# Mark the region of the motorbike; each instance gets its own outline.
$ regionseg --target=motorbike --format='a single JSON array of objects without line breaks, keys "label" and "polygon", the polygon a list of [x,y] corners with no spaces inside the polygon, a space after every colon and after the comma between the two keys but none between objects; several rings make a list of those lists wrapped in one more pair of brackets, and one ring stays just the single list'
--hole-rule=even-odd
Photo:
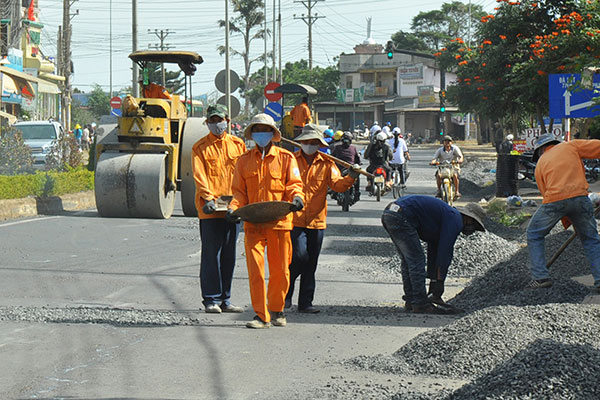
[{"label": "motorbike", "polygon": [[586,159],[582,162],[584,162],[584,167],[586,179],[587,182],[590,183],[596,182],[600,176],[600,160],[596,159]]},{"label": "motorbike", "polygon": [[443,161],[443,162],[435,164],[438,169],[438,176],[442,179],[441,192],[441,199],[449,205],[452,205],[456,195],[456,189],[454,183],[453,177],[455,172],[455,167],[456,163],[448,161]]},{"label": "motorbike", "polygon": [[535,182],[535,171],[536,163],[532,161],[532,153],[524,153],[519,155],[519,165],[518,178],[521,180],[525,179],[529,179]]},{"label": "motorbike", "polygon": [[349,189],[342,193],[338,193],[334,192],[332,198],[336,200],[338,205],[342,207],[342,211],[348,212],[350,207],[355,204],[359,201],[360,193],[354,184]]},{"label": "motorbike", "polygon": [[370,180],[369,192],[368,190],[370,196],[375,196],[378,202],[381,198],[387,193],[388,189],[386,185],[386,173],[384,168],[380,166],[375,168],[373,172],[374,178]]}]

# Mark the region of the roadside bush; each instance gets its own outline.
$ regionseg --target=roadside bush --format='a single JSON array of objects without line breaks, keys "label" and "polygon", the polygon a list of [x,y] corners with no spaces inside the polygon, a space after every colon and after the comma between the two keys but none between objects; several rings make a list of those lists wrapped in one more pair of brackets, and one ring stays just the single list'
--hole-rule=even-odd
[{"label": "roadside bush", "polygon": [[31,172],[33,171],[33,160],[31,150],[24,142],[21,132],[12,128],[8,128],[7,130],[3,129],[3,135],[0,139],[0,175],[14,175]]},{"label": "roadside bush", "polygon": [[46,170],[68,171],[71,168],[75,168],[83,164],[83,153],[73,135],[66,134],[54,140],[50,149],[49,153],[46,158]]},{"label": "roadside bush", "polygon": [[66,172],[53,171],[45,172],[39,171],[34,174],[19,175],[13,176],[4,176],[0,175],[0,199],[9,199],[22,198],[31,196],[42,197],[56,196],[90,190],[94,189],[94,173],[82,167],[75,169],[70,169]]}]

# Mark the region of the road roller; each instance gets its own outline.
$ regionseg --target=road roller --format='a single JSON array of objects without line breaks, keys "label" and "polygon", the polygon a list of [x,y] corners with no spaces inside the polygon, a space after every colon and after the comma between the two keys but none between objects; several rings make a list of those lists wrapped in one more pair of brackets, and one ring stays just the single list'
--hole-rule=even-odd
[{"label": "road roller", "polygon": [[[142,97],[136,98],[129,95],[123,99],[120,116],[117,120],[117,124],[100,126],[98,130],[96,149],[95,190],[96,207],[101,217],[148,218],[165,219],[171,216],[175,205],[176,191],[180,191],[183,213],[187,216],[198,216],[194,201],[195,193],[192,165],[192,146],[209,132],[204,118],[193,117],[192,89],[191,80],[197,65],[204,61],[196,52],[178,51],[137,51],[128,56],[142,69],[141,91]],[[169,93],[161,86],[148,81],[148,67],[149,62],[177,64],[185,74],[184,96]]]}]

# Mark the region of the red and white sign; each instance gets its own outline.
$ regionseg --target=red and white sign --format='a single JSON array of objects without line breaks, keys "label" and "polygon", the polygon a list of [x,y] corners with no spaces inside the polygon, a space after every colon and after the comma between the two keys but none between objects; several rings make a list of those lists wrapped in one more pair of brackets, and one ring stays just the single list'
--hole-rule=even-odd
[{"label": "red and white sign", "polygon": [[122,99],[120,97],[116,96],[110,99],[110,104],[111,108],[115,109],[120,108],[122,103]]},{"label": "red and white sign", "polygon": [[513,143],[513,150],[514,150],[520,153],[527,151],[527,141],[525,140],[514,140]]},{"label": "red and white sign", "polygon": [[275,89],[279,87],[281,85],[277,82],[271,82],[265,86],[264,93],[265,98],[272,102],[275,102],[281,99],[283,95],[282,93],[277,93],[276,94]]}]

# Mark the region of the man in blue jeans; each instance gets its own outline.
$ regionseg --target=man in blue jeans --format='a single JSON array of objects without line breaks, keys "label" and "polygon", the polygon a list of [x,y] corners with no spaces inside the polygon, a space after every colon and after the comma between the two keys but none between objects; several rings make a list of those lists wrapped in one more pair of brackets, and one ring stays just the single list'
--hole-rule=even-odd
[{"label": "man in blue jeans", "polygon": [[[433,197],[420,195],[409,195],[398,199],[387,206],[382,216],[382,223],[395,245],[402,259],[401,270],[406,310],[416,313],[446,314],[457,312],[448,306],[441,298],[448,269],[453,257],[453,248],[459,233],[470,235],[476,230],[485,231],[483,222],[484,212],[479,205],[472,203],[463,208],[452,208],[442,201]],[[426,276],[430,277],[430,298],[428,298],[425,286]],[[427,264],[421,244],[421,240],[427,243]]]},{"label": "man in blue jeans", "polygon": [[590,263],[596,291],[600,292],[600,239],[598,235],[592,202],[588,197],[588,186],[581,159],[594,159],[600,157],[600,140],[576,140],[561,143],[553,134],[544,134],[536,140],[534,147],[533,161],[537,161],[535,172],[536,183],[543,197],[543,202],[530,221],[527,231],[527,239],[533,280],[529,283],[528,288],[547,288],[553,286],[545,260],[544,247],[544,238],[559,220],[572,224],[583,245],[585,254]]}]

